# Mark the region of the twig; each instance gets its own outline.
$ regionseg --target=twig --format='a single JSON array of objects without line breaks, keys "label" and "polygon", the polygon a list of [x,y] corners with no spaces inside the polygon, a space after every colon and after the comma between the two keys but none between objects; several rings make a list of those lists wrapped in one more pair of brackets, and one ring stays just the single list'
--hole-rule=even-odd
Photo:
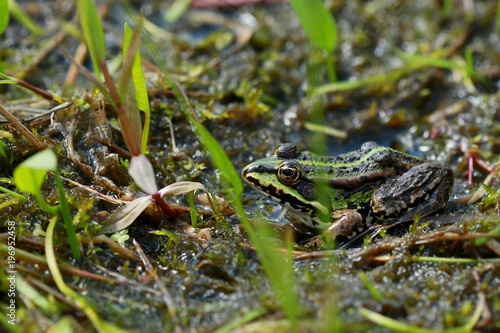
[{"label": "twig", "polygon": [[29,141],[39,150],[44,150],[48,146],[39,139],[27,128],[21,122],[0,104],[0,114],[15,128]]},{"label": "twig", "polygon": [[128,259],[134,261],[139,259],[138,255],[136,254],[132,251],[122,246],[118,243],[112,240],[108,237],[104,235],[98,235],[100,236],[96,236],[91,240],[96,244],[100,243],[104,243],[105,244],[109,247],[111,251],[119,253],[120,255],[126,259]]}]

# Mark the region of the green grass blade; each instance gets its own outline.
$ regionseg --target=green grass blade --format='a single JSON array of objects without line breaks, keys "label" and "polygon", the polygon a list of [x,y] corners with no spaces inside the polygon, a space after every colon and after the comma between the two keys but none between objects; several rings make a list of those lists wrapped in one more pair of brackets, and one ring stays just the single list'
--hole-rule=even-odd
[{"label": "green grass blade", "polygon": [[429,67],[435,67],[444,69],[455,70],[453,69],[459,70],[463,69],[463,65],[454,61],[435,55],[409,54],[403,51],[398,49],[394,49],[395,53],[404,60],[411,65],[412,68]]},{"label": "green grass blade", "polygon": [[[131,70],[136,99],[139,110],[143,111],[145,115],[145,121],[142,133],[142,151],[146,153],[148,140],[151,114],[146,83],[141,63],[141,58],[139,49],[136,50]],[[124,26],[124,40],[123,53],[124,63],[129,48],[133,33],[132,29],[126,24]]]},{"label": "green grass blade", "polygon": [[0,186],[0,191],[5,193],[13,197],[23,201],[28,200],[28,198],[16,192],[10,190],[2,186]]},{"label": "green grass blade", "polygon": [[[81,257],[71,215],[61,179],[58,172],[57,163],[57,158],[54,152],[50,149],[46,149],[32,156],[20,164],[14,171],[14,180],[17,186],[20,190],[34,195],[38,201],[43,210],[53,214],[61,212],[64,220],[69,243],[74,257],[77,258]],[[48,170],[54,172],[54,176],[59,196],[60,205],[56,206],[50,206],[45,200],[41,192],[41,188],[46,176]]]},{"label": "green grass blade", "polygon": [[4,32],[8,25],[9,21],[9,9],[8,0],[0,0],[0,36]]},{"label": "green grass blade", "polygon": [[192,0],[176,0],[173,4],[169,6],[168,11],[167,9],[166,18],[167,22],[172,23],[178,21],[184,14],[189,8],[189,4],[190,5]]},{"label": "green grass blade", "polygon": [[264,268],[279,299],[283,309],[289,319],[294,330],[297,331],[297,324],[298,314],[301,308],[298,295],[295,289],[295,281],[292,260],[285,260],[269,240],[275,237],[274,232],[266,223],[258,227],[258,233],[264,237],[258,237],[252,225],[246,216],[241,198],[241,194],[243,190],[243,185],[239,174],[236,170],[225,152],[218,142],[202,124],[196,119],[192,110],[180,88],[176,83],[170,80],[170,85],[183,111],[195,129],[197,136],[207,152],[208,152],[214,166],[220,171],[226,187],[231,196],[232,203],[242,223],[252,242],[255,246]]},{"label": "green grass blade", "polygon": [[97,332],[116,332],[120,333],[126,331],[119,328],[100,319],[100,318],[96,312],[89,304],[85,298],[77,293],[69,287],[66,284],[59,269],[53,245],[54,230],[57,222],[57,217],[51,218],[51,220],[47,228],[45,240],[45,251],[47,263],[51,275],[57,287],[62,293],[73,301],[85,314],[92,323]]},{"label": "green grass blade", "polygon": [[366,308],[360,308],[359,311],[361,315],[378,325],[389,329],[393,331],[411,333],[463,333],[474,332],[474,327],[481,317],[484,307],[484,302],[478,301],[477,307],[465,325],[460,327],[443,329],[436,329],[416,327],[410,325],[391,318]]},{"label": "green grass blade", "polygon": [[193,117],[191,120],[197,134],[206,150],[208,151],[214,165],[220,170],[224,180],[231,187],[234,192],[235,196],[240,196],[243,190],[243,185],[237,172],[223,149],[220,145],[204,126],[198,122]]},{"label": "green grass blade", "polygon": [[39,35],[42,31],[43,33],[43,29],[34,22],[23,10],[17,3],[15,0],[10,0],[8,1],[9,5],[9,9],[10,15],[16,19],[22,25],[32,33],[36,35]]},{"label": "green grass blade", "polygon": [[123,102],[123,100],[128,88],[130,80],[132,79],[132,69],[134,65],[136,54],[138,50],[140,42],[140,37],[142,30],[144,18],[142,14],[138,21],[136,26],[132,32],[132,34],[127,42],[127,47],[124,53],[123,58],[123,65],[119,75],[118,82],[118,90]]},{"label": "green grass blade", "polygon": [[4,147],[7,145],[2,141],[0,141],[0,156],[7,159],[7,156],[5,152]]},{"label": "green grass blade", "polygon": [[[492,237],[493,238],[486,237],[482,237],[484,238],[479,238],[474,241],[474,245],[477,246],[482,246],[494,238]],[[488,232],[488,234],[492,236],[496,236],[500,235],[500,225],[497,226]]]},{"label": "green grass blade", "polygon": [[496,31],[499,35],[500,33],[500,0],[498,0],[496,16]]},{"label": "green grass blade", "polygon": [[142,153],[142,128],[140,114],[137,104],[134,90],[132,84],[132,69],[136,53],[138,49],[140,41],[140,36],[143,24],[143,15],[139,19],[130,39],[126,54],[124,57],[123,65],[118,78],[118,91],[120,102],[122,105],[122,109],[116,110],[123,136],[132,154],[136,156]]},{"label": "green grass blade", "polygon": [[57,168],[53,171],[56,185],[59,197],[59,203],[60,210],[65,226],[69,244],[74,258],[78,260],[81,256],[80,249],[78,245],[78,241],[74,226],[72,217],[67,199],[64,190],[63,184],[59,174],[59,172]]},{"label": "green grass blade", "polygon": [[101,79],[100,63],[104,62],[106,56],[103,29],[98,14],[93,1],[91,0],[77,0],[77,9],[80,22],[84,37],[91,56],[95,74],[97,78]]},{"label": "green grass blade", "polygon": [[329,11],[325,7],[322,0],[291,0],[291,4],[301,23],[307,36],[313,44],[329,52],[333,51],[337,44],[338,40],[338,31],[333,17]]}]

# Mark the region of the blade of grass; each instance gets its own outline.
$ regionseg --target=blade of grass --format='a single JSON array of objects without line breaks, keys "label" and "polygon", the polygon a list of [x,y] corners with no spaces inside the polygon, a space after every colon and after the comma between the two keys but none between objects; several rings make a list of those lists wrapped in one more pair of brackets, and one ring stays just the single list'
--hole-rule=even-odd
[{"label": "blade of grass", "polygon": [[373,284],[370,280],[368,276],[365,272],[359,272],[358,274],[358,278],[362,281],[366,288],[377,302],[381,302],[383,301],[383,297],[379,291]]},{"label": "blade of grass", "polygon": [[58,309],[54,307],[54,303],[50,296],[46,297],[40,293],[37,289],[34,288],[20,275],[16,277],[16,288],[18,289],[19,293],[23,298],[27,298],[36,305],[38,309],[41,309],[44,313],[49,314],[53,314],[59,315]]},{"label": "blade of grass", "polygon": [[326,8],[322,0],[291,0],[292,7],[297,15],[306,34],[312,44],[326,52],[326,57],[324,59],[326,65],[330,83],[337,82],[337,76],[334,63],[334,59],[332,53],[336,47],[338,42],[338,31],[335,20],[331,13]]},{"label": "blade of grass", "polygon": [[44,30],[34,22],[23,10],[17,3],[15,0],[9,0],[9,9],[10,15],[12,15],[17,21],[32,33],[35,35],[38,35]]},{"label": "blade of grass", "polygon": [[[172,41],[175,34],[168,31],[150,21],[146,19],[144,23],[144,27],[147,32],[151,35],[155,37],[155,39],[158,38],[168,41]],[[129,1],[122,1],[122,5],[132,20],[137,20],[140,15],[131,4]]]},{"label": "blade of grass", "polygon": [[[151,115],[146,83],[141,63],[141,58],[139,49],[137,49],[132,66],[132,76],[137,104],[139,110],[143,111],[145,115],[145,120],[142,133],[142,152],[146,152],[147,148]],[[124,44],[123,49],[124,61],[125,61],[132,37],[132,31],[126,23],[124,29]]]},{"label": "blade of grass", "polygon": [[73,223],[73,219],[70,211],[69,206],[64,190],[63,184],[59,174],[57,166],[53,171],[56,185],[59,197],[59,204],[60,210],[65,226],[69,244],[74,258],[77,259],[81,258],[81,254],[79,246],[77,237]]},{"label": "blade of grass", "polygon": [[8,0],[0,0],[0,34],[1,36],[7,27],[9,22],[9,9]]},{"label": "blade of grass", "polygon": [[213,164],[221,173],[225,186],[230,194],[232,202],[239,217],[241,222],[255,247],[273,287],[277,294],[279,300],[284,311],[291,323],[293,331],[297,331],[297,319],[300,308],[299,298],[295,289],[295,285],[294,272],[292,264],[293,260],[285,260],[277,250],[273,248],[270,239],[275,238],[274,232],[267,224],[261,224],[257,231],[264,237],[258,237],[256,231],[246,216],[241,198],[241,194],[243,190],[243,185],[239,176],[224,150],[206,128],[196,119],[184,93],[176,83],[170,80],[171,86],[175,96],[187,118],[189,119],[194,128],[200,142],[208,153]]},{"label": "blade of grass", "polygon": [[227,333],[235,331],[237,328],[258,318],[262,316],[266,313],[266,310],[262,308],[261,308],[254,310],[247,313],[231,322],[225,326],[218,329],[215,333]]},{"label": "blade of grass", "polygon": [[[50,148],[37,153],[24,161],[14,170],[13,176],[17,186],[21,191],[29,193],[35,196],[41,208],[45,211],[54,214],[61,213],[64,220],[69,243],[72,251],[73,256],[77,259],[81,257],[77,239],[71,215],[61,179],[59,175],[57,164],[57,158],[54,152]],[[59,205],[50,206],[45,200],[41,191],[41,187],[46,177],[47,171],[52,171],[54,175],[56,185],[59,197]]]},{"label": "blade of grass", "polygon": [[57,216],[54,216],[51,220],[47,228],[45,242],[45,252],[50,273],[58,289],[65,295],[76,303],[89,319],[98,332],[128,332],[113,325],[101,320],[98,315],[90,305],[89,305],[84,297],[78,294],[66,285],[58,266],[53,245],[53,239],[55,226],[57,222]]},{"label": "blade of grass", "polygon": [[73,321],[74,321],[73,317],[67,316],[65,316],[60,319],[45,332],[48,333],[72,333],[74,328]]},{"label": "blade of grass", "polygon": [[16,192],[10,190],[2,186],[0,186],[0,191],[1,191],[13,197],[24,201],[27,200],[28,200],[28,198]]},{"label": "blade of grass", "polygon": [[187,11],[192,0],[177,0],[171,5],[170,5],[168,9],[166,14],[166,18],[167,22],[171,23],[175,22],[181,18],[183,14]]},{"label": "blade of grass", "polygon": [[392,330],[400,332],[415,333],[464,333],[473,332],[474,325],[478,322],[481,317],[482,312],[484,307],[482,302],[478,302],[475,310],[468,321],[464,326],[454,328],[444,329],[432,329],[416,327],[410,325],[385,316],[378,313],[374,311],[364,308],[360,308],[359,311],[362,316],[379,325],[383,327],[388,328]]},{"label": "blade of grass", "polygon": [[143,24],[143,15],[141,15],[134,30],[130,39],[126,54],[124,57],[123,65],[118,78],[118,83],[119,103],[117,103],[119,107],[115,110],[118,118],[123,136],[131,153],[135,156],[141,155],[141,144],[142,130],[140,113],[137,107],[135,94],[130,84],[132,77],[132,69],[134,62],[135,56],[139,46],[141,33]]},{"label": "blade of grass", "polygon": [[312,95],[322,95],[327,93],[348,91],[358,89],[369,86],[373,85],[382,84],[386,84],[394,81],[399,79],[403,75],[410,71],[408,69],[398,69],[393,72],[370,77],[356,80],[354,81],[345,81],[332,83],[320,86],[311,92]]},{"label": "blade of grass", "polygon": [[[491,240],[491,238],[483,237],[484,238],[479,238],[475,240],[474,245],[477,246],[482,246]],[[500,225],[497,226],[488,232],[488,234],[493,236],[496,235],[500,235]]]},{"label": "blade of grass", "polygon": [[329,52],[333,51],[337,43],[338,35],[336,24],[330,12],[326,9],[322,0],[291,0],[292,6],[302,25],[307,36],[313,44]]},{"label": "blade of grass", "polygon": [[186,194],[185,198],[188,203],[190,210],[190,218],[192,227],[195,228],[197,227],[197,224],[199,213],[195,205],[194,198],[194,193],[192,192],[190,192]]},{"label": "blade of grass", "polygon": [[139,46],[140,42],[140,35],[142,31],[143,23],[144,19],[142,14],[139,19],[135,28],[133,29],[132,34],[126,43],[127,47],[124,53],[123,58],[123,65],[119,75],[118,82],[118,88],[121,98],[123,99],[125,95],[127,88],[132,77],[132,69],[135,61]]},{"label": "blade of grass", "polygon": [[500,0],[498,0],[497,6],[496,19],[496,31],[499,35],[500,33]]},{"label": "blade of grass", "polygon": [[93,1],[89,0],[77,0],[77,7],[78,15],[85,40],[90,53],[95,75],[99,79],[101,79],[100,64],[104,62],[106,58],[104,36],[100,19]]}]

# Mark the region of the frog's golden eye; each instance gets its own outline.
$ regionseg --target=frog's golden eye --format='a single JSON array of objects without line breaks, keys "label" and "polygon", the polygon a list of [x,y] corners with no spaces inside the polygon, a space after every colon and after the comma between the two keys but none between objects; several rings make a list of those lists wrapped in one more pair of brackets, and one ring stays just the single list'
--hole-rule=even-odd
[{"label": "frog's golden eye", "polygon": [[279,165],[277,175],[278,173],[278,178],[280,182],[286,185],[294,185],[298,184],[301,180],[303,175],[303,171],[299,163],[295,161],[284,161]]}]

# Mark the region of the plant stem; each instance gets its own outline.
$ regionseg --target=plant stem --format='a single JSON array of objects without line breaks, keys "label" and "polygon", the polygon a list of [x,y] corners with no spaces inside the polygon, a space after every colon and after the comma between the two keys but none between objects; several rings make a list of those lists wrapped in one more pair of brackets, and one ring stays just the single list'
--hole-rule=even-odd
[{"label": "plant stem", "polygon": [[63,186],[62,181],[60,177],[57,167],[54,171],[54,177],[59,197],[60,205],[59,204],[61,214],[63,218],[65,226],[69,244],[74,258],[79,259],[81,256],[81,254],[79,246],[70,211],[66,196],[65,195]]},{"label": "plant stem", "polygon": [[157,193],[152,195],[151,197],[157,206],[166,214],[171,218],[173,219],[177,219],[177,214],[161,197],[160,193],[159,192]]},{"label": "plant stem", "polygon": [[333,55],[328,53],[325,60],[326,62],[329,80],[331,84],[337,82],[337,75],[333,59]]}]

